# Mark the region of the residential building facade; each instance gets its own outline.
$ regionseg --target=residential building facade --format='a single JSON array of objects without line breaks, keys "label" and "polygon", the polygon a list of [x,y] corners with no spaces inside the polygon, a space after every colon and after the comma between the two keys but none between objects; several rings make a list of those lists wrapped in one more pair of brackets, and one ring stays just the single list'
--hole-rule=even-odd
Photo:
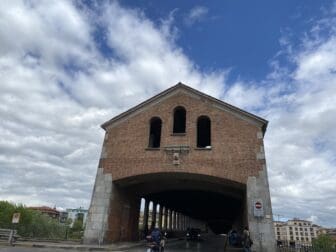
[{"label": "residential building facade", "polygon": [[72,220],[71,225],[72,226],[75,221],[81,219],[83,222],[83,226],[85,225],[87,217],[88,211],[88,210],[81,207],[80,208],[68,209],[66,209],[67,215],[67,219],[71,219]]},{"label": "residential building facade", "polygon": [[318,235],[319,226],[315,225],[310,221],[297,219],[296,219],[286,221],[286,222],[275,221],[274,224],[275,233],[278,244],[280,243],[289,244],[294,245],[292,244],[310,245],[312,244],[312,240],[316,238]]}]

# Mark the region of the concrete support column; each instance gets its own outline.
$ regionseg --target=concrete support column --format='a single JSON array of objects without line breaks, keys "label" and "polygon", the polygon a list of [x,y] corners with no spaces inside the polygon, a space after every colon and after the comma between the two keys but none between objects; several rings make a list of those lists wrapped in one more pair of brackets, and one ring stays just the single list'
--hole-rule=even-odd
[{"label": "concrete support column", "polygon": [[181,230],[181,213],[178,213],[177,216],[177,230]]},{"label": "concrete support column", "polygon": [[161,229],[162,229],[162,219],[163,215],[162,217],[163,213],[163,208],[162,204],[160,204],[159,213],[158,224],[158,228]]},{"label": "concrete support column", "polygon": [[[110,206],[110,200],[112,193],[112,178],[111,174],[105,174],[102,167],[98,167],[97,173],[90,206],[88,213],[85,231],[84,232],[84,240],[83,240],[85,244],[96,244],[104,242],[106,232],[108,228],[107,224],[108,220],[108,210]],[[101,154],[103,155],[104,151],[104,146]]]},{"label": "concrete support column", "polygon": [[112,184],[112,193],[109,211],[108,222],[104,224],[108,227],[105,234],[105,241],[110,242],[125,241],[138,240],[138,231],[139,215],[138,213],[140,205],[140,198],[137,198],[134,194],[130,194],[123,189]]},{"label": "concrete support column", "polygon": [[181,222],[181,230],[184,230],[184,217],[186,216],[182,215]]},{"label": "concrete support column", "polygon": [[169,228],[167,229],[172,230],[172,211],[173,210],[169,209]]},{"label": "concrete support column", "polygon": [[182,230],[185,230],[185,221],[186,217],[184,214],[182,217]]},{"label": "concrete support column", "polygon": [[153,202],[152,217],[152,221],[151,226],[153,223],[155,228],[156,226],[156,217],[157,207],[157,203],[155,202]]},{"label": "concrete support column", "polygon": [[[267,174],[266,164],[263,165],[263,170],[259,172],[258,176],[254,177],[249,177],[247,181],[246,198],[246,203],[247,209],[245,210],[248,222],[250,232],[253,242],[253,248],[257,251],[268,252],[275,251],[275,237],[272,214],[272,210],[269,189]],[[255,204],[258,200],[262,205],[262,213],[255,211]]]},{"label": "concrete support column", "polygon": [[175,212],[176,211],[172,210],[172,230],[175,230]]},{"label": "concrete support column", "polygon": [[172,225],[171,223],[171,230],[174,230],[175,228],[175,214],[174,210],[170,210],[172,211],[171,217],[172,216],[171,221]]},{"label": "concrete support column", "polygon": [[166,231],[168,227],[168,209],[166,206],[164,209],[164,230]]},{"label": "concrete support column", "polygon": [[177,230],[177,213],[175,210],[174,212],[173,216],[174,214],[173,219],[173,230]]},{"label": "concrete support column", "polygon": [[151,202],[147,199],[145,199],[144,211],[143,222],[143,227],[145,235],[147,235],[148,231],[148,223],[149,207],[149,202]]}]

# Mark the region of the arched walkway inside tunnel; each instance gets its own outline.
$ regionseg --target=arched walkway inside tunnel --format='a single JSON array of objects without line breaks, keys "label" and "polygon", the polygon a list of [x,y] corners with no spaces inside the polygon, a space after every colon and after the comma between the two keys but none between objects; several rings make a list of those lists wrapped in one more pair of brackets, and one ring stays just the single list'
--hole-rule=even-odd
[{"label": "arched walkway inside tunnel", "polygon": [[216,177],[195,174],[181,173],[158,173],[138,176],[114,182],[121,188],[130,194],[142,199],[139,205],[139,228],[138,232],[142,237],[150,228],[152,223],[160,229],[175,232],[183,232],[188,228],[201,228],[204,232],[208,229],[215,233],[226,233],[233,227],[238,230],[242,230],[247,223],[246,204],[246,189],[244,185]]}]

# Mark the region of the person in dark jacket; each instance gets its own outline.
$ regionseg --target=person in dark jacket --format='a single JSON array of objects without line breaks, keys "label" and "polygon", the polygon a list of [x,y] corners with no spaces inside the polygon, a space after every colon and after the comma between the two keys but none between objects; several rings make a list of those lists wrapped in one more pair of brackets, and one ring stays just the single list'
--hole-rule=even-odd
[{"label": "person in dark jacket", "polygon": [[243,233],[242,242],[243,247],[244,251],[245,252],[251,252],[252,241],[250,237],[250,233],[248,228],[247,225],[244,229]]}]

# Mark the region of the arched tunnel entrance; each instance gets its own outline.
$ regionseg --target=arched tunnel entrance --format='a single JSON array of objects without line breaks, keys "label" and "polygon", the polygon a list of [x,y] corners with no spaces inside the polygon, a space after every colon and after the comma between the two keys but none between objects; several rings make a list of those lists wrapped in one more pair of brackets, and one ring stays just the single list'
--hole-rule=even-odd
[{"label": "arched tunnel entrance", "polygon": [[[221,178],[197,174],[183,173],[157,173],[131,177],[113,182],[123,190],[126,190],[128,195],[133,195],[137,198],[143,198],[148,203],[153,202],[155,206],[155,215],[162,214],[157,218],[163,218],[157,221],[162,229],[172,229],[174,224],[174,217],[170,212],[177,213],[183,217],[194,220],[194,222],[184,223],[180,229],[191,227],[196,223],[203,223],[205,228],[217,234],[222,233],[226,233],[233,227],[238,230],[242,230],[247,223],[246,204],[246,187],[245,185]],[[143,216],[144,223],[141,228],[147,229],[150,224],[149,216]],[[139,208],[141,220],[141,215],[148,215],[146,207],[142,204]],[[164,210],[156,209],[157,205]],[[166,221],[163,215],[168,214]]]}]

